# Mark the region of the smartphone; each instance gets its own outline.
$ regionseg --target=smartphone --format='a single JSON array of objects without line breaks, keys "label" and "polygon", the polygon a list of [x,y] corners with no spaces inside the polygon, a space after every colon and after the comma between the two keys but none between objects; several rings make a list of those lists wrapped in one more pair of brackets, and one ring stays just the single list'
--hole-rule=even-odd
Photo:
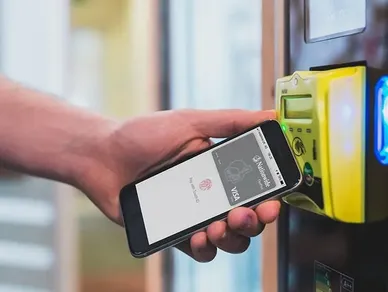
[{"label": "smartphone", "polygon": [[214,221],[226,219],[228,213],[231,209],[241,206],[253,208],[262,202],[293,191],[302,181],[302,176],[285,136],[278,122],[273,119],[262,123],[240,134],[224,140],[205,150],[178,161],[126,186],[121,190],[120,197],[121,212],[125,226],[129,248],[132,255],[138,258],[144,257],[176,244],[188,238],[194,233],[205,228]]}]

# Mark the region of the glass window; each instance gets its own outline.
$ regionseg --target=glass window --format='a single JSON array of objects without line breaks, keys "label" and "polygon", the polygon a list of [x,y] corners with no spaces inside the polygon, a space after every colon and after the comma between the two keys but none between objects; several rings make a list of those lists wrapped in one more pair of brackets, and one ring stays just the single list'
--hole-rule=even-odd
[{"label": "glass window", "polygon": [[[170,104],[172,108],[194,108],[209,109],[232,108],[261,109],[261,1],[253,0],[240,1],[236,0],[169,0],[169,30],[170,40],[169,45],[170,73]],[[260,255],[261,249],[260,237],[253,239],[250,249],[246,253],[239,255],[230,255],[219,251],[217,258],[210,264],[198,264],[179,252],[173,251],[173,291],[204,292],[221,291],[225,292],[244,291],[261,291]]]},{"label": "glass window", "polygon": [[78,106],[92,110],[102,112],[104,87],[103,89],[104,55],[103,49],[104,43],[103,35],[99,30],[87,28],[74,28],[70,35],[70,52],[69,81],[70,85],[68,97],[68,101]]},{"label": "glass window", "polygon": [[[13,292],[17,291],[32,292],[74,291],[77,287],[72,282],[75,275],[74,268],[71,264],[74,259],[75,242],[72,236],[74,229],[74,225],[71,219],[72,201],[71,193],[61,186],[50,181],[17,174],[12,176],[8,173],[0,171],[0,291]],[[33,88],[60,96],[65,96],[66,63],[64,58],[67,46],[67,22],[69,10],[67,1],[61,0],[39,1],[25,1],[5,0],[0,2],[0,34],[1,38],[0,49],[0,62],[1,74]],[[62,191],[68,193],[63,196],[57,196]]]}]

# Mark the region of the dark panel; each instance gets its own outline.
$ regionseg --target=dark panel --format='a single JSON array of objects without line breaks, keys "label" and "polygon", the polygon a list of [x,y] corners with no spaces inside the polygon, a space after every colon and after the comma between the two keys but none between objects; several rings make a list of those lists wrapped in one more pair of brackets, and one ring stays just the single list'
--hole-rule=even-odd
[{"label": "dark panel", "polygon": [[[331,291],[379,292],[388,290],[388,247],[384,240],[385,234],[388,230],[388,221],[371,224],[359,225],[345,224],[290,207],[284,206],[279,222],[279,291],[314,291],[315,283],[331,282]],[[286,57],[288,61],[286,68],[287,73],[291,73],[296,70],[309,70],[310,67],[366,60],[370,66],[381,68],[388,68],[388,1],[382,0],[367,0],[367,29],[360,34],[307,44],[304,40],[304,0],[288,0],[287,4],[286,27],[287,33],[286,46]],[[341,285],[349,288],[340,290]]]}]

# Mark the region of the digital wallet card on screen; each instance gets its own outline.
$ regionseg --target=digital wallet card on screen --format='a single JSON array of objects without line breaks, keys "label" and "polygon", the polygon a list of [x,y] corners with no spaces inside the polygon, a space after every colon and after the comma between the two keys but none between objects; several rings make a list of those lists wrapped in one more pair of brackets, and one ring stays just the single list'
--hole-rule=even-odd
[{"label": "digital wallet card on screen", "polygon": [[203,151],[177,162],[128,185],[123,188],[120,195],[120,204],[130,249],[132,254],[136,257],[143,257],[176,244],[186,239],[195,232],[204,229],[212,222],[225,219],[229,211],[236,207],[243,206],[252,208],[264,201],[289,192],[295,189],[301,183],[301,174],[285,136],[278,122],[271,120],[256,126],[238,135],[226,139]]}]

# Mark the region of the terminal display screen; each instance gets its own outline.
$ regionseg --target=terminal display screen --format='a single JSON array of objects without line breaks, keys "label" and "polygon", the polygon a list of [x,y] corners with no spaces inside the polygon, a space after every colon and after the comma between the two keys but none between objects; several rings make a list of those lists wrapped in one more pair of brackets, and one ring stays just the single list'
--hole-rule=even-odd
[{"label": "terminal display screen", "polygon": [[283,98],[284,112],[284,118],[287,119],[312,119],[313,109],[313,100],[311,96],[289,96]]},{"label": "terminal display screen", "polygon": [[321,41],[343,36],[355,34],[363,32],[366,27],[367,21],[367,0],[343,0],[339,1],[305,0],[305,39],[307,43]]}]

